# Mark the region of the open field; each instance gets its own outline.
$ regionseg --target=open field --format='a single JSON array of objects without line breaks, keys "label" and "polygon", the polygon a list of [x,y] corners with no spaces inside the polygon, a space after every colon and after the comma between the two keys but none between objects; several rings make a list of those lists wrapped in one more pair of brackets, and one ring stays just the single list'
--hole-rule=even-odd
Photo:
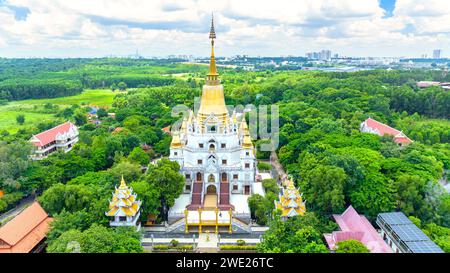
[{"label": "open field", "polygon": [[[48,99],[35,99],[18,101],[14,101],[0,107],[0,131],[6,130],[11,133],[16,133],[19,129],[27,127],[38,122],[49,121],[56,119],[53,112],[56,110],[51,111],[45,110],[43,106],[48,103],[58,105],[60,109],[76,104],[81,105],[111,106],[114,97],[117,92],[113,92],[110,90],[100,90],[87,90],[80,94],[75,96],[64,97]],[[25,123],[22,125],[17,125],[16,118],[19,114],[23,114],[25,117]]]},{"label": "open field", "polygon": [[36,99],[17,101],[12,102],[7,105],[7,107],[23,106],[32,105],[42,105],[46,103],[50,103],[58,105],[66,106],[70,106],[74,104],[83,105],[110,106],[112,103],[114,96],[119,92],[113,92],[108,89],[89,89],[84,91],[80,94],[75,96],[63,97],[48,99]]}]

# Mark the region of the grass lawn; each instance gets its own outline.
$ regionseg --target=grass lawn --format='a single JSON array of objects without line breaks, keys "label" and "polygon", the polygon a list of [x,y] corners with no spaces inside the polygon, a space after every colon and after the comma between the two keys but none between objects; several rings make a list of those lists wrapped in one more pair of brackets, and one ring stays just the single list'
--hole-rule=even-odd
[{"label": "grass lawn", "polygon": [[[9,131],[10,133],[14,133],[21,129],[42,121],[50,121],[56,119],[53,113],[43,112],[43,105],[49,103],[60,106],[60,109],[70,106],[74,104],[82,105],[111,106],[114,97],[118,92],[113,92],[110,90],[102,90],[86,90],[81,94],[74,96],[46,99],[35,99],[9,102],[8,105],[0,106],[0,131],[5,130]],[[16,116],[22,113],[25,117],[25,123],[22,125],[18,125],[16,121]]]},{"label": "grass lawn", "polygon": [[[24,128],[39,122],[50,121],[55,119],[54,115],[21,111],[14,111],[4,110],[0,107],[0,131],[6,130],[11,133],[16,133],[19,129]],[[19,114],[23,114],[25,117],[25,123],[22,125],[17,124],[16,118]]]}]

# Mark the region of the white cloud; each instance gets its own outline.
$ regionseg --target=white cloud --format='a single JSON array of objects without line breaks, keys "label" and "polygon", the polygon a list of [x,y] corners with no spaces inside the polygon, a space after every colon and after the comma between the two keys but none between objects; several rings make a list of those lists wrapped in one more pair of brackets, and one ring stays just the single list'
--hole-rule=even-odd
[{"label": "white cloud", "polygon": [[[436,48],[450,48],[450,6],[446,0],[397,0],[392,17],[387,17],[378,0],[305,0],[301,1],[283,0],[226,0],[222,1],[200,0],[154,0],[150,1],[130,0],[79,0],[75,1],[59,0],[7,0],[0,8],[0,52],[9,56],[47,56],[49,52],[55,56],[79,55],[88,56],[131,53],[138,47],[141,53],[148,55],[190,54],[205,55],[209,52],[207,36],[211,11],[216,12],[219,55],[247,54],[252,55],[277,55],[288,54],[301,55],[307,51],[325,48],[348,55],[420,55]],[[24,19],[17,19],[11,6],[26,8],[30,11]]]}]

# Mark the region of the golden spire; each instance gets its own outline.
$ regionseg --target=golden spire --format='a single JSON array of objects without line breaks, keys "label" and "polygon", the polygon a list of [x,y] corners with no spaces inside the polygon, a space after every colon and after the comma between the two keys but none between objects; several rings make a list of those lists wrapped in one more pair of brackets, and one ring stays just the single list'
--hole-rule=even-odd
[{"label": "golden spire", "polygon": [[221,123],[220,128],[224,128],[228,121],[228,116],[229,114],[225,102],[223,87],[220,83],[219,76],[217,72],[216,64],[214,54],[214,44],[216,36],[214,25],[214,19],[212,18],[211,22],[211,26],[209,38],[211,39],[211,47],[212,47],[210,64],[209,71],[206,78],[206,83],[203,87],[203,89],[200,106],[199,110],[197,114],[197,119],[203,130],[206,128],[205,122],[212,113],[219,121]]},{"label": "golden spire", "polygon": [[127,187],[126,183],[124,179],[124,176],[122,175],[121,181],[121,185],[120,183],[119,189],[127,189]]},{"label": "golden spire", "polygon": [[211,24],[210,33],[209,37],[211,41],[211,55],[209,68],[209,72],[207,75],[207,84],[210,85],[218,85],[219,83],[218,76],[215,59],[214,52],[214,45],[216,37],[215,29],[214,24],[214,18],[212,15]]}]

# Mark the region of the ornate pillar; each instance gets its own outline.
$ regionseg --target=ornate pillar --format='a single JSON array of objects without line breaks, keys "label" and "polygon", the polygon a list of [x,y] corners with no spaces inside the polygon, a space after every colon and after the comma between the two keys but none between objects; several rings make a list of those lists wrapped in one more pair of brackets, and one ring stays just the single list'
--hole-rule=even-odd
[{"label": "ornate pillar", "polygon": [[232,210],[230,207],[229,213],[230,217],[229,228],[229,234],[232,234]]},{"label": "ornate pillar", "polygon": [[215,211],[216,215],[216,228],[215,233],[218,234],[218,217],[219,211],[217,207],[216,207]]},{"label": "ornate pillar", "polygon": [[199,234],[203,233],[202,232],[202,220],[201,218],[202,210],[200,206],[198,210],[199,216]]},{"label": "ornate pillar", "polygon": [[186,208],[184,214],[185,212],[185,233],[189,233],[189,229],[188,218],[188,213],[189,213],[187,209]]}]

